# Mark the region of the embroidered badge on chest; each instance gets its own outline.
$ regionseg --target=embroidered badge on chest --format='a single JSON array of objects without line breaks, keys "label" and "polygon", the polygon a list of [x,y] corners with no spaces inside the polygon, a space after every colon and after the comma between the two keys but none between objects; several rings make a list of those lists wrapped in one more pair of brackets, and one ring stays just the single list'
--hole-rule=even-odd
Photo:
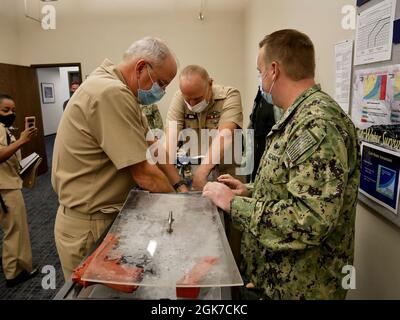
[{"label": "embroidered badge on chest", "polygon": [[211,113],[207,115],[206,119],[208,120],[211,119],[215,119],[219,120],[220,116],[220,112],[216,111],[215,111],[211,112]]},{"label": "embroidered badge on chest", "polygon": [[189,120],[193,120],[198,118],[196,114],[186,114],[185,117],[185,119]]},{"label": "embroidered badge on chest", "polygon": [[315,137],[307,130],[294,140],[288,148],[287,147],[286,153],[292,163],[294,162],[303,154],[313,146],[317,143],[317,141]]}]

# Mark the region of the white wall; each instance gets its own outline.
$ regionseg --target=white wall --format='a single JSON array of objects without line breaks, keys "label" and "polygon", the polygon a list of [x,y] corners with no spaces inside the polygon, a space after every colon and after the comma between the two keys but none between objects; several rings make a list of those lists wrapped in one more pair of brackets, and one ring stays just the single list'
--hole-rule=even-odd
[{"label": "white wall", "polygon": [[[55,134],[57,130],[62,114],[63,110],[62,109],[63,102],[66,101],[62,98],[62,94],[59,68],[44,68],[37,70],[38,78],[38,83],[40,92],[42,115],[43,119],[44,131],[44,136],[48,135]],[[41,89],[41,83],[53,83],[55,92],[55,103],[44,104]]]},{"label": "white wall", "polygon": [[[189,12],[169,10],[149,12],[111,9],[104,12],[100,10],[86,11],[84,6],[74,6],[75,0],[54,2],[57,10],[57,29],[49,31],[42,30],[39,23],[24,18],[20,13],[23,8],[19,5],[19,18],[18,22],[21,33],[20,63],[26,64],[81,62],[83,78],[97,67],[106,57],[116,63],[120,61],[123,53],[135,40],[148,35],[157,36],[166,40],[179,58],[181,68],[192,63],[200,64],[207,68],[217,83],[234,86],[243,91],[244,87],[244,27],[244,12],[227,11],[221,12],[208,12],[204,22],[199,21],[195,10]],[[167,94],[159,104],[161,113],[165,119],[168,106],[174,93],[178,88],[176,78],[167,89]]]},{"label": "white wall", "polygon": [[18,55],[18,51],[19,37],[17,21],[16,16],[16,11],[15,0],[1,0],[0,9],[0,63],[17,64],[19,63]]},{"label": "white wall", "polygon": [[357,208],[356,227],[355,256],[356,280],[356,290],[350,290],[347,297],[349,299],[400,299],[400,251],[399,247],[400,241],[400,229],[379,214],[363,204],[359,204]]},{"label": "white wall", "polygon": [[79,67],[61,67],[63,68],[59,68],[60,80],[60,100],[63,102],[69,99],[70,97],[70,88],[69,83],[68,72],[79,71]]},{"label": "white wall", "polygon": [[305,33],[310,37],[314,44],[316,52],[316,62],[317,66],[316,75],[316,80],[321,83],[323,90],[332,95],[334,94],[335,85],[334,62],[333,48],[335,43],[345,39],[355,39],[355,31],[347,31],[342,29],[341,25],[342,17],[341,10],[344,5],[355,5],[355,0],[250,0],[248,6],[245,19],[245,60],[246,72],[245,76],[246,84],[244,101],[247,108],[245,118],[247,122],[251,110],[254,97],[257,91],[257,85],[256,59],[258,52],[258,45],[264,36],[278,30],[292,28],[297,29]]}]

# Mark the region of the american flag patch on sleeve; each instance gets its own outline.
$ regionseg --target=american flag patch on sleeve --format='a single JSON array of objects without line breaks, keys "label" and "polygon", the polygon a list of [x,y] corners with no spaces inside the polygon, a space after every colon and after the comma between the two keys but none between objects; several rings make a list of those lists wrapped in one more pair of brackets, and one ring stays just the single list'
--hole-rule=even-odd
[{"label": "american flag patch on sleeve", "polygon": [[294,162],[303,154],[309,149],[317,143],[317,141],[315,137],[307,130],[305,130],[301,135],[296,138],[286,150],[286,153],[292,163]]}]

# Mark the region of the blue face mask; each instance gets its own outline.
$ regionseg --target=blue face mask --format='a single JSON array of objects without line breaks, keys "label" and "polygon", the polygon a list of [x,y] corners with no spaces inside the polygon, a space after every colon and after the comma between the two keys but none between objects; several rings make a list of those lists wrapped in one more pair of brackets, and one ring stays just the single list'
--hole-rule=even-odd
[{"label": "blue face mask", "polygon": [[138,102],[142,105],[150,105],[157,102],[165,95],[165,91],[155,82],[152,79],[148,69],[148,64],[147,66],[147,70],[150,78],[153,84],[151,88],[152,89],[146,90],[140,89],[139,79],[138,82]]},{"label": "blue face mask", "polygon": [[275,79],[274,79],[269,91],[270,92],[266,92],[263,90],[262,81],[262,75],[260,74],[258,75],[259,81],[259,85],[261,93],[263,97],[269,104],[274,105],[272,97],[272,90],[275,83]]}]

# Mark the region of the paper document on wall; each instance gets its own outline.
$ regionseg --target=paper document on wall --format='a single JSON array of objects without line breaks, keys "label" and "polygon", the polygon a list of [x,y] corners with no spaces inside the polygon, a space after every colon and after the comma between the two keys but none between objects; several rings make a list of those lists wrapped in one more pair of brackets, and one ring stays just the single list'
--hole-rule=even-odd
[{"label": "paper document on wall", "polygon": [[355,65],[359,65],[376,62],[390,60],[392,52],[393,32],[393,23],[395,15],[396,0],[385,0],[359,14],[357,22],[356,34],[355,57]]},{"label": "paper document on wall", "polygon": [[349,104],[350,100],[351,80],[352,66],[353,44],[353,40],[346,40],[336,44],[335,47],[335,54],[336,76],[336,80],[335,99],[346,113],[349,114]]}]

